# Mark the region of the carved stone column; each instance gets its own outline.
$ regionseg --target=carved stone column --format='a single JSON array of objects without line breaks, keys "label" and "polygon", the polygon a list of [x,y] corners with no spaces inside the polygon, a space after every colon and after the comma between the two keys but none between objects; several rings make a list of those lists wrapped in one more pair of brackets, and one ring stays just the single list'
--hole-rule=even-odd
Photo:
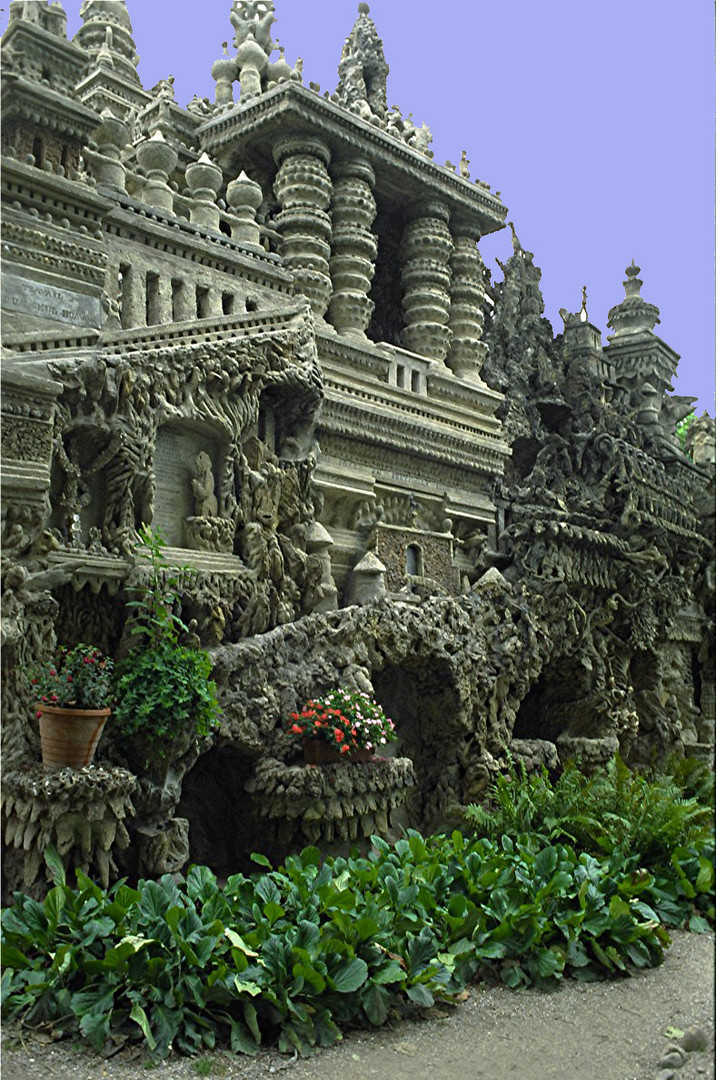
[{"label": "carved stone column", "polygon": [[146,313],[146,281],[145,276],[141,269],[136,266],[128,266],[123,271],[123,276],[121,306],[121,318],[123,329],[146,326],[147,322]]},{"label": "carved stone column", "polygon": [[376,215],[376,203],[373,193],[375,174],[369,162],[361,157],[337,163],[333,171],[334,191],[331,211],[333,224],[333,242],[330,269],[333,286],[333,296],[330,304],[329,320],[339,333],[365,338],[374,306],[368,295],[375,268],[378,241],[370,229]]},{"label": "carved stone column", "polygon": [[459,378],[478,377],[488,347],[482,340],[484,317],[482,306],[484,298],[483,264],[477,246],[480,236],[476,227],[463,223],[456,223],[452,230],[454,248],[450,263],[452,278],[449,328],[452,333],[452,342],[446,363]]},{"label": "carved stone column", "polygon": [[437,199],[428,199],[417,205],[404,233],[402,249],[403,257],[402,278],[405,292],[403,301],[404,325],[401,334],[402,345],[409,350],[436,360],[444,361],[449,351],[452,334],[448,326],[450,310],[450,289],[451,277],[449,263],[453,248],[452,238],[448,227],[449,209]]},{"label": "carved stone column", "polygon": [[322,141],[309,136],[289,136],[279,141],[274,148],[274,156],[279,167],[273,188],[282,210],[273,221],[282,238],[280,253],[287,267],[294,275],[296,291],[307,297],[316,316],[324,317],[332,293],[332,284],[329,270],[330,242],[332,230],[330,215],[326,212],[330,204],[333,187],[327,168],[330,158],[330,150]]}]

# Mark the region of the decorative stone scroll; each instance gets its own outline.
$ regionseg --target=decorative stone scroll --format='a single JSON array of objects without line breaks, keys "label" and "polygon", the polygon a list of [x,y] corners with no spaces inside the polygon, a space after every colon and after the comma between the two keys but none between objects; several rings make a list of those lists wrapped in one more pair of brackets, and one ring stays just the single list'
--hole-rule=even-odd
[{"label": "decorative stone scroll", "polygon": [[279,167],[273,189],[282,209],[273,222],[282,236],[281,253],[285,266],[293,272],[297,291],[307,297],[316,316],[323,317],[327,309],[333,289],[329,270],[330,244],[332,229],[329,209],[333,188],[327,167],[330,161],[330,150],[321,140],[308,136],[289,136],[277,142],[274,148],[274,157]]},{"label": "decorative stone scroll", "polygon": [[484,299],[483,276],[483,265],[477,247],[479,233],[475,228],[465,224],[457,224],[452,229],[454,249],[450,262],[452,274],[451,302],[449,324],[452,340],[446,363],[459,378],[478,377],[487,346],[482,339],[484,318],[482,307]]},{"label": "decorative stone scroll", "polygon": [[430,199],[419,204],[412,219],[406,227],[403,239],[403,267],[402,278],[405,290],[403,305],[405,323],[401,333],[402,343],[408,350],[444,362],[450,347],[452,333],[448,326],[450,310],[450,285],[451,279],[449,263],[454,247],[448,226],[449,210],[441,201]]},{"label": "decorative stone scroll", "polygon": [[334,168],[334,193],[332,207],[333,229],[333,248],[330,263],[333,291],[329,314],[332,325],[342,334],[348,334],[365,339],[374,304],[367,296],[374,275],[378,241],[370,229],[376,215],[376,203],[373,194],[375,174],[369,162],[361,157],[339,163]]}]

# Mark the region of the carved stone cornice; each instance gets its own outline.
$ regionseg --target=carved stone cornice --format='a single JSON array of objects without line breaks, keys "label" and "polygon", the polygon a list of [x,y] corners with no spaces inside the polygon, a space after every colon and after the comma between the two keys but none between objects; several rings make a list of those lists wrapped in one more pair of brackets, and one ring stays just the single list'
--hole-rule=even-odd
[{"label": "carved stone cornice", "polygon": [[19,264],[46,274],[60,274],[64,280],[79,280],[100,288],[104,284],[107,258],[104,252],[80,242],[77,238],[65,239],[59,229],[55,232],[51,226],[41,230],[32,227],[24,221],[18,221],[13,211],[4,211],[2,229],[3,259],[7,260],[5,269],[9,270],[14,265]]},{"label": "carved stone cornice", "polygon": [[4,204],[37,217],[41,215],[47,220],[48,213],[58,223],[66,222],[83,233],[101,237],[101,223],[104,216],[111,208],[112,202],[87,185],[3,156],[2,161],[2,198]]},{"label": "carved stone cornice", "polygon": [[[7,58],[17,56],[37,58],[40,66],[50,66],[55,76],[59,76],[65,89],[71,89],[88,61],[84,51],[72,42],[48,31],[36,23],[28,23],[22,20],[17,20],[10,23],[2,39],[2,48],[3,58],[6,63],[6,74],[11,74],[7,69]],[[45,90],[44,84],[40,84],[40,89]]]},{"label": "carved stone cornice", "polygon": [[[383,451],[395,448],[408,453],[418,462],[422,458],[460,466],[495,477],[502,474],[510,449],[499,440],[474,432],[466,440],[465,433],[412,411],[397,415],[394,409],[389,410],[377,399],[370,400],[367,395],[358,400],[338,398],[336,388],[326,379],[324,383],[325,397],[320,424],[320,434],[339,435],[363,447],[380,447]],[[362,448],[357,455],[362,458]],[[425,438],[429,431],[429,443]]]},{"label": "carved stone cornice", "polygon": [[44,85],[7,72],[3,77],[0,97],[4,123],[15,118],[34,123],[44,128],[58,131],[75,138],[81,142],[87,142],[99,121],[99,116],[94,110],[75,100]]},{"label": "carved stone cornice", "polygon": [[256,147],[288,133],[312,131],[329,144],[336,158],[345,156],[346,151],[368,154],[376,172],[378,194],[390,194],[402,203],[409,199],[425,197],[426,191],[445,200],[451,208],[462,209],[464,219],[472,222],[482,235],[503,229],[508,210],[498,198],[483,188],[471,183],[381,130],[295,82],[280,85],[243,105],[239,104],[202,124],[197,133],[202,145],[213,159],[231,170],[238,150],[242,161],[250,157]]},{"label": "carved stone cornice", "polygon": [[430,496],[448,491],[450,505],[460,506],[460,513],[482,511],[485,520],[494,515],[494,506],[490,497],[494,473],[477,470],[473,461],[451,461],[437,457],[428,458],[417,456],[408,449],[396,445],[388,446],[356,441],[348,432],[329,431],[321,434],[321,444],[323,455],[315,474],[316,481],[320,484],[324,476],[330,477],[336,474],[334,466],[337,462],[343,470],[348,462],[364,472],[370,470],[375,484],[382,488],[401,488]]}]

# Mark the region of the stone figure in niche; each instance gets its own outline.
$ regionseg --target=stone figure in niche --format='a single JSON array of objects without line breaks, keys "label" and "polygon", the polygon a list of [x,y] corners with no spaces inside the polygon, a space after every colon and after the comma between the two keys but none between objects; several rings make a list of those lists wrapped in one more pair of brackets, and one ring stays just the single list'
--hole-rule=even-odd
[{"label": "stone figure in niche", "polygon": [[197,474],[191,482],[195,503],[195,512],[197,516],[206,517],[215,517],[218,513],[218,503],[215,493],[215,484],[211,460],[208,454],[204,451],[200,451],[196,458]]}]

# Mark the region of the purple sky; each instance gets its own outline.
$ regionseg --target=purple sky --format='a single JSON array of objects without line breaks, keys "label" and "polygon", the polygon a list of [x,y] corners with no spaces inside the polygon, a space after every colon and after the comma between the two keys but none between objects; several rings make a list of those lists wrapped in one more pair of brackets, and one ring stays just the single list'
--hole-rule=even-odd
[{"label": "purple sky", "polygon": [[[390,69],[388,100],[433,129],[435,161],[457,160],[466,148],[473,174],[501,192],[523,246],[534,252],[541,269],[547,318],[561,331],[560,306],[577,312],[586,283],[590,320],[606,334],[607,311],[623,298],[624,270],[633,257],[642,269],[643,297],[661,308],[660,336],[682,356],[675,392],[700,398],[696,408],[714,413],[714,218],[712,112],[713,16],[711,5],[691,1],[676,7],[665,0],[492,0],[453,0],[443,5],[412,0],[371,0],[371,14],[382,37]],[[177,100],[183,106],[196,93],[214,98],[210,67],[233,32],[229,18],[232,0],[127,0],[146,88],[173,73]],[[274,35],[285,47],[287,61],[304,58],[304,78],[334,91],[341,46],[357,15],[357,0],[276,0]],[[480,243],[486,263],[499,278],[495,260],[511,253],[509,229]],[[79,0],[64,0],[70,36],[79,26]]]}]

